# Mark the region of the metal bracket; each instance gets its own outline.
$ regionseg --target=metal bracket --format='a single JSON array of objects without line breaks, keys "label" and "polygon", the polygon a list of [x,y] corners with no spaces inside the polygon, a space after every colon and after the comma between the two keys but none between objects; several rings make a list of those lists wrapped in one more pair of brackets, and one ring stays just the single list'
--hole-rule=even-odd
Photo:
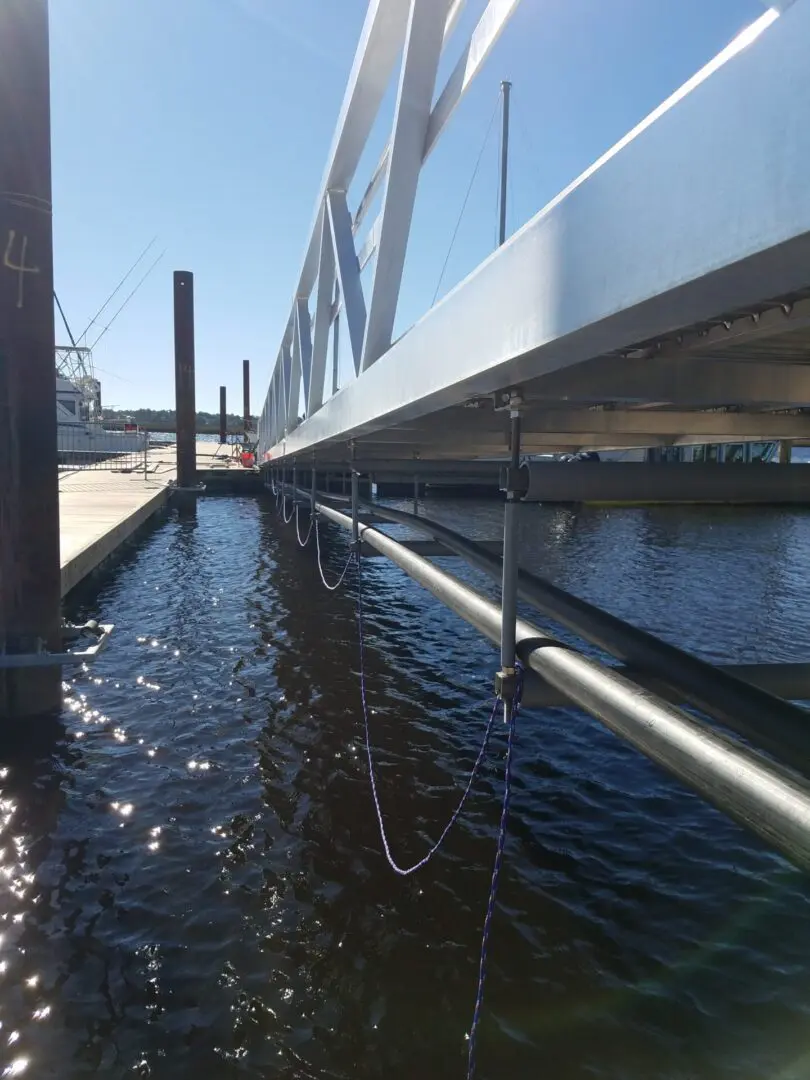
[{"label": "metal bracket", "polygon": [[514,701],[517,692],[519,681],[519,676],[516,668],[505,668],[496,672],[494,678],[494,687],[496,696],[501,700],[510,702]]},{"label": "metal bracket", "polygon": [[499,490],[512,493],[521,497],[525,496],[529,489],[529,474],[527,469],[522,466],[516,468],[511,465],[501,467],[499,477]]},{"label": "metal bracket", "polygon": [[[91,662],[105,649],[115,624],[96,624],[98,631],[94,644],[85,649],[71,652],[53,653],[45,651],[30,653],[0,653],[0,669],[60,667]],[[80,632],[86,627],[79,627]]]},{"label": "metal bracket", "polygon": [[522,392],[520,389],[512,389],[493,394],[493,412],[511,411],[520,409],[524,403]]}]

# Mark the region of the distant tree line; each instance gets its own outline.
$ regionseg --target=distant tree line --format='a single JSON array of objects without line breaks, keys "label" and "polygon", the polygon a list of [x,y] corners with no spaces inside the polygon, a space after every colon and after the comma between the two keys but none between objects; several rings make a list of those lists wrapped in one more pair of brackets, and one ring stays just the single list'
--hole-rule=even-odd
[{"label": "distant tree line", "polygon": [[[176,425],[176,413],[174,409],[113,409],[103,408],[103,415],[104,419],[119,420],[131,420],[147,430],[151,427],[167,430],[173,430]],[[211,428],[218,428],[219,422],[219,413],[200,411],[196,413],[196,429]],[[242,432],[244,425],[243,416],[229,413],[225,415],[228,432]],[[256,421],[253,417],[253,425],[255,429]]]}]

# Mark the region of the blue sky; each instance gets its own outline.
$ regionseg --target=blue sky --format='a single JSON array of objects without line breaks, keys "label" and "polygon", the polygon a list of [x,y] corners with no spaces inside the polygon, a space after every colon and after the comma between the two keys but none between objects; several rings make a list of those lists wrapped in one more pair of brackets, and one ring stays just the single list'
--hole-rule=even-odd
[{"label": "blue sky", "polygon": [[[259,412],[296,284],[332,132],[366,7],[364,0],[51,0],[55,270],[56,288],[76,335],[81,332],[143,248],[156,236],[152,254],[167,254],[94,352],[108,406],[174,406],[171,270],[188,269],[195,273],[198,408],[217,409],[219,383],[228,385],[231,410],[241,410],[241,360],[252,361],[253,412]],[[430,307],[462,202],[504,77],[514,82],[508,227],[512,232],[765,10],[760,0],[524,0],[423,171],[397,321],[399,333]],[[490,252],[496,239],[497,131],[492,130],[442,284],[443,294]],[[356,203],[387,135],[388,111],[376,127],[352,192]],[[485,4],[469,0],[442,70],[446,72]]]}]

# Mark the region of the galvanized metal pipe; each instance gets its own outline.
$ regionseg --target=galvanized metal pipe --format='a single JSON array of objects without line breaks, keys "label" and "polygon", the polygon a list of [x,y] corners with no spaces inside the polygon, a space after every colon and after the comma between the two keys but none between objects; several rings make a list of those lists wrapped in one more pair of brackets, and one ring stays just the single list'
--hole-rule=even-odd
[{"label": "galvanized metal pipe", "polygon": [[504,80],[501,84],[502,100],[502,122],[499,206],[499,246],[504,244],[506,236],[507,184],[508,162],[509,134],[510,92],[512,84]]},{"label": "galvanized metal pipe", "polygon": [[[678,691],[683,701],[701,710],[744,737],[805,772],[810,771],[810,716],[805,709],[785,701],[758,687],[752,686],[533,574],[520,570],[518,574],[518,596],[544,614],[627,664],[649,672]],[[437,521],[365,502],[375,515],[395,523],[408,525],[442,542],[451,550],[497,581],[501,578],[501,559]]]},{"label": "galvanized metal pipe", "polygon": [[[529,623],[519,619],[517,626],[517,650],[524,663],[569,699],[725,813],[765,841],[802,869],[810,869],[810,785],[805,779],[675,707],[669,705],[601,665],[564,646]],[[453,577],[375,529],[360,524],[362,540],[382,553],[453,611],[496,644],[500,642],[501,609]],[[346,529],[354,528],[350,517],[320,502],[317,509],[327,518]]]},{"label": "galvanized metal pipe", "polygon": [[[517,617],[518,547],[518,516],[519,510],[518,493],[509,488],[504,509],[504,530],[501,584],[502,629],[501,638],[501,670],[504,675],[515,675],[515,628]],[[511,415],[511,465],[510,476],[514,477],[519,467],[520,445],[520,415],[514,410]],[[507,84],[503,84],[505,96]]]},{"label": "galvanized metal pipe", "polygon": [[352,539],[353,543],[357,544],[359,537],[359,474],[353,469],[351,475],[351,498],[352,514],[351,519]]}]

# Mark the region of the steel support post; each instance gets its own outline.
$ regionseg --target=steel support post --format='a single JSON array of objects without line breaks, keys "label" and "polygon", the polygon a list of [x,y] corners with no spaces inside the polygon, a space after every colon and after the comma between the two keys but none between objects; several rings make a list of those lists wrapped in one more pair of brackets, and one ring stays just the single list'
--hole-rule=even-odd
[{"label": "steel support post", "polygon": [[502,100],[502,124],[501,147],[500,181],[499,218],[499,246],[504,244],[506,236],[507,186],[508,162],[509,133],[510,96],[512,84],[504,80],[501,84]]},{"label": "steel support post", "polygon": [[177,487],[190,488],[196,484],[196,440],[194,306],[194,280],[191,272],[175,271],[173,276],[174,300],[175,372],[176,408],[176,433]]},{"label": "steel support post", "polygon": [[245,437],[247,442],[247,434],[251,426],[250,403],[250,361],[244,358],[243,363],[243,421]]},{"label": "steel support post", "polygon": [[418,475],[414,475],[414,485],[413,508],[414,515],[418,516],[419,488],[419,482]]},{"label": "steel support post", "polygon": [[310,502],[310,511],[311,515],[315,515],[316,497],[316,485],[317,475],[315,462],[313,458],[311,477]]},{"label": "steel support post", "polygon": [[359,521],[358,517],[359,505],[359,474],[354,467],[354,462],[356,454],[356,448],[352,444],[351,452],[353,464],[351,474],[351,497],[352,519],[352,542],[357,548],[359,555]]},{"label": "steel support post", "polygon": [[219,393],[219,441],[221,446],[227,442],[227,417],[226,390],[226,386],[220,386]]},{"label": "steel support post", "polygon": [[[0,5],[0,148],[0,301],[0,652],[61,651],[60,618],[60,551],[54,351],[53,248],[51,206],[51,157],[48,0],[1,0]],[[56,667],[0,672],[0,717],[19,718],[50,712],[61,706],[61,672]]]},{"label": "steel support post", "polygon": [[295,505],[295,500],[297,496],[297,464],[294,459],[292,467],[292,496],[293,502]]},{"label": "steel support post", "polygon": [[506,499],[504,511],[504,533],[501,601],[501,668],[497,680],[497,689],[504,702],[504,718],[508,721],[517,686],[516,655],[515,651],[517,612],[518,555],[518,519],[520,492],[516,488],[520,464],[520,414],[516,408],[510,411],[511,425],[511,458],[506,481]]}]

